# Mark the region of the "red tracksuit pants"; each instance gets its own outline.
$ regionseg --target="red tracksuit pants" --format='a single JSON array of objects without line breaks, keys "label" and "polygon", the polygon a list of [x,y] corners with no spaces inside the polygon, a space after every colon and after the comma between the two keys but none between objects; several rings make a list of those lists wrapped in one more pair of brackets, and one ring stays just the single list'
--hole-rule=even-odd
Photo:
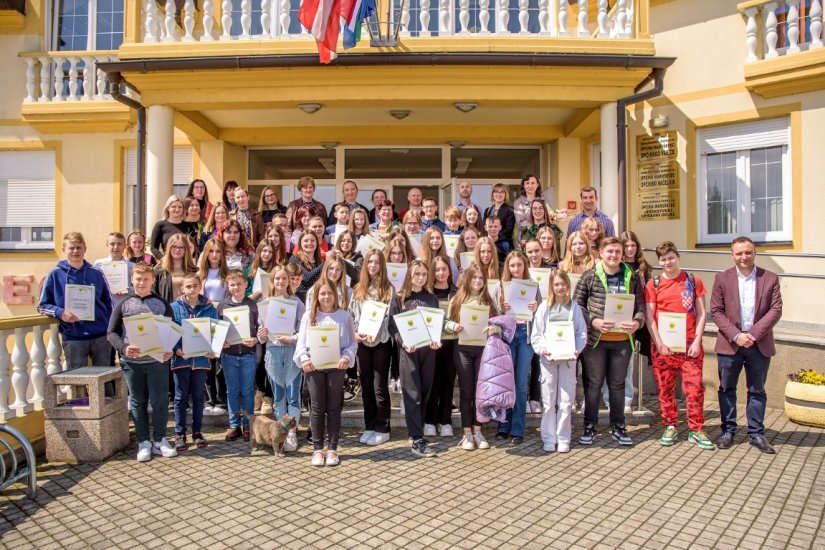
[{"label": "red tracksuit pants", "polygon": [[683,390],[686,396],[687,417],[689,430],[698,431],[702,429],[705,421],[703,414],[704,394],[705,389],[702,378],[704,352],[700,353],[699,357],[695,358],[688,357],[685,353],[676,353],[669,356],[660,356],[654,345],[651,345],[653,369],[659,392],[659,403],[662,420],[662,425],[677,425],[678,411],[676,402],[675,389],[677,376],[681,373]]}]

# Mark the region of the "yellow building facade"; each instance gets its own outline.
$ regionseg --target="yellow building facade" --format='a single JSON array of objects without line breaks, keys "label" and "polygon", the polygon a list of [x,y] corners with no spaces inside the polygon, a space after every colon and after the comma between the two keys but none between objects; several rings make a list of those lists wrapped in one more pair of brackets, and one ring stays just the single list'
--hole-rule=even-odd
[{"label": "yellow building facade", "polygon": [[[133,0],[30,0],[0,9],[0,44],[5,85],[0,90],[0,216],[0,273],[5,279],[1,317],[33,314],[38,282],[61,257],[60,236],[69,231],[82,231],[89,244],[88,260],[104,256],[107,232],[151,228],[168,196],[193,178],[204,178],[213,200],[230,178],[258,193],[264,185],[276,185],[287,202],[300,175],[314,175],[320,199],[328,204],[341,199],[341,184],[348,178],[359,183],[362,204],[379,187],[403,203],[409,186],[420,186],[444,204],[453,200],[453,181],[469,178],[483,203],[495,182],[517,185],[522,174],[538,173],[553,207],[578,206],[579,189],[590,184],[600,189],[600,207],[621,227],[635,231],[647,249],[668,238],[684,249],[683,264],[711,282],[714,270],[731,266],[727,244],[735,234],[748,234],[760,245],[760,265],[782,273],[785,329],[807,335],[823,326],[818,314],[825,309],[825,245],[820,239],[825,223],[818,209],[825,197],[820,175],[825,173],[825,91],[822,1],[602,0],[420,0],[382,5],[399,24],[398,46],[370,47],[368,35],[329,66],[319,65],[314,41],[297,23],[298,0],[215,0],[164,2]],[[137,211],[138,133],[145,130],[146,215]],[[628,129],[623,144],[616,129],[624,113]]]}]

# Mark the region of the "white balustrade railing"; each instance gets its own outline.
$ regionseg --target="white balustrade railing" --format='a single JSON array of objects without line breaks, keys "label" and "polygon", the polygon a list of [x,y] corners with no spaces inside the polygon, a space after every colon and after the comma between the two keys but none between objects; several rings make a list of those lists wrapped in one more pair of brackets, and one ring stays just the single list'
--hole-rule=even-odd
[{"label": "white balustrade railing", "polygon": [[822,48],[823,44],[823,0],[764,0],[744,3],[740,9],[745,21],[745,35],[746,61],[751,62],[795,54],[812,49]]},{"label": "white balustrade railing", "polygon": [[[0,326],[6,326],[10,328],[0,328],[0,423],[22,415],[43,408],[45,376],[65,370],[61,360],[62,350],[59,338],[57,321],[46,317],[36,316],[31,318],[17,319],[7,319],[0,322]],[[11,351],[8,350],[11,341]]]},{"label": "white balustrade railing", "polygon": [[[615,0],[608,16],[609,0],[537,0],[440,0],[392,0],[391,21],[400,23],[400,37],[471,35],[525,35],[590,39],[617,39],[635,37],[634,5],[650,0]],[[294,0],[202,0],[199,11],[197,0],[142,0],[142,41],[146,43],[243,40],[262,39],[309,38],[308,32],[296,23],[296,11],[299,3]]]},{"label": "white balustrade railing", "polygon": [[116,59],[115,52],[60,52],[25,54],[24,60],[26,64],[26,93],[25,102],[34,102],[85,101],[111,99],[108,76],[98,67],[98,63]]}]

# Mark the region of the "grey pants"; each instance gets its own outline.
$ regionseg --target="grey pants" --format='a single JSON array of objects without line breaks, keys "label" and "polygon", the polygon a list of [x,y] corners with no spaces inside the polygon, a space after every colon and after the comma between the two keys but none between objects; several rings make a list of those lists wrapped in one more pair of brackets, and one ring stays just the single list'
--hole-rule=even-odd
[{"label": "grey pants", "polygon": [[149,422],[147,406],[151,402],[152,410],[152,421],[153,441],[158,442],[166,436],[168,418],[169,388],[169,364],[157,362],[139,363],[122,361],[122,371],[128,387],[131,412],[135,425],[135,429],[138,442],[149,441]]},{"label": "grey pants", "polygon": [[63,350],[68,370],[87,366],[89,357],[91,356],[93,366],[113,366],[112,357],[113,348],[109,343],[105,334],[98,337],[86,340],[63,340]]}]

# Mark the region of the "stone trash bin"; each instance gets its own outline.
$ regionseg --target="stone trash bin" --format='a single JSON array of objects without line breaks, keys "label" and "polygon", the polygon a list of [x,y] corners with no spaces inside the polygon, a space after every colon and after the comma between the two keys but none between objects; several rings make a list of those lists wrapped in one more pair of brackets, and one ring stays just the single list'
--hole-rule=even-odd
[{"label": "stone trash bin", "polygon": [[[126,447],[130,440],[126,385],[120,367],[84,367],[46,376],[44,388],[44,411],[47,460],[72,463],[83,462],[103,461]],[[58,402],[58,397],[63,398],[58,389],[64,385],[75,386],[77,391],[73,391],[71,395],[85,395],[88,397],[75,397]],[[107,382],[110,389],[114,385],[114,396],[104,395]]]}]

